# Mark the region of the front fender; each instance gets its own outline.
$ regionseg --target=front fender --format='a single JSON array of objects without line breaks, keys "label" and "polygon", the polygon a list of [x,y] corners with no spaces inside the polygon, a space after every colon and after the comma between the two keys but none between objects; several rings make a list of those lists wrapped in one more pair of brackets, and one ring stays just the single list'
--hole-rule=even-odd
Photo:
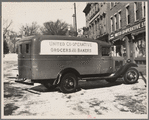
[{"label": "front fender", "polygon": [[127,63],[124,65],[117,71],[116,72],[114,76],[116,77],[123,76],[129,68],[134,67],[138,67],[137,64],[133,63]]}]

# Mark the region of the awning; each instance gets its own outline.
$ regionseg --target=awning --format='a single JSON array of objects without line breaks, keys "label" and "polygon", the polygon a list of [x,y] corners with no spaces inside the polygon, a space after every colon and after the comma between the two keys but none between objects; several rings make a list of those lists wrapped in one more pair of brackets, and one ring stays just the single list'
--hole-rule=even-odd
[{"label": "awning", "polygon": [[117,39],[112,39],[108,41],[115,43],[114,42],[122,39],[119,38],[115,38]]},{"label": "awning", "polygon": [[139,31],[135,31],[131,33],[133,36],[137,36],[139,34],[146,32],[145,29],[145,28],[144,28],[140,30],[139,28]]}]

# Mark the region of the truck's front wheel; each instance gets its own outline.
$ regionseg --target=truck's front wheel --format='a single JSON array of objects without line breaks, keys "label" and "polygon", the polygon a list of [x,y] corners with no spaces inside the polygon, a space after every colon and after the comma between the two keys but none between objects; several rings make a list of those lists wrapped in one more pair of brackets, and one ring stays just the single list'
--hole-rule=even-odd
[{"label": "truck's front wheel", "polygon": [[68,93],[75,92],[78,84],[78,80],[75,74],[71,73],[68,73],[64,75],[61,80],[60,87],[61,91],[64,93]]},{"label": "truck's front wheel", "polygon": [[129,68],[125,74],[124,77],[124,81],[128,84],[132,84],[137,82],[139,77],[139,73],[138,70],[137,70],[134,68]]}]

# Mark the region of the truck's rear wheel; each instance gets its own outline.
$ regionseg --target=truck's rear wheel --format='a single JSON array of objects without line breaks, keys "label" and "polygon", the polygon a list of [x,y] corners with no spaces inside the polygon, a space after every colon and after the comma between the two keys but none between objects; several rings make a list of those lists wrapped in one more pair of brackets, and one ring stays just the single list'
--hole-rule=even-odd
[{"label": "truck's rear wheel", "polygon": [[124,81],[128,84],[132,84],[137,82],[139,77],[139,73],[138,70],[137,70],[134,68],[129,68],[125,74],[124,77]]},{"label": "truck's rear wheel", "polygon": [[60,86],[60,90],[64,93],[68,93],[75,92],[78,84],[78,80],[76,75],[72,73],[68,73],[64,75],[61,80]]}]

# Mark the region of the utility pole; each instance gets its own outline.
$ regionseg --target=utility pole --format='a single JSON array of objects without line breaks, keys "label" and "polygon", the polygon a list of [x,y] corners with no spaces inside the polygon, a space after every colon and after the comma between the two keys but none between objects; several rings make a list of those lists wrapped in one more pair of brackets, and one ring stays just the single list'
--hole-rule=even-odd
[{"label": "utility pole", "polygon": [[77,36],[77,25],[76,12],[76,4],[74,2],[74,12],[75,22],[74,20],[75,24],[75,32],[76,32],[75,36]]}]

